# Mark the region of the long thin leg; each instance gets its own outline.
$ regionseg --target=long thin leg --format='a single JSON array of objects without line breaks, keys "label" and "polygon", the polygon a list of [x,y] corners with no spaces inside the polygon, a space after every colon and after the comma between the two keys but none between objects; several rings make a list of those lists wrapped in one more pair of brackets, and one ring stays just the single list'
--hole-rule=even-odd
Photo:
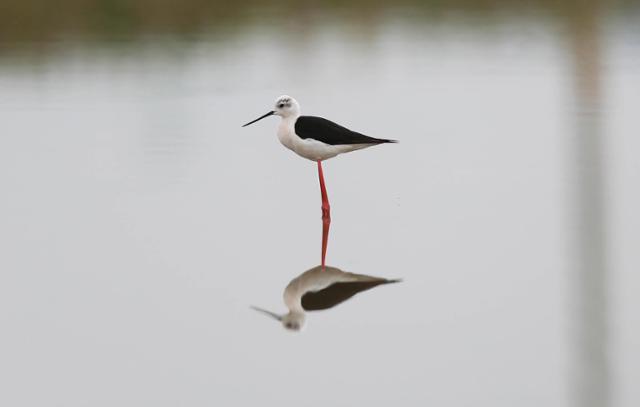
[{"label": "long thin leg", "polygon": [[326,252],[328,243],[329,231],[331,221],[330,212],[330,206],[325,185],[321,161],[317,161],[318,167],[318,173],[320,185],[322,201],[322,220],[323,224],[322,245],[322,250],[321,259],[322,269],[325,270],[325,264]]}]

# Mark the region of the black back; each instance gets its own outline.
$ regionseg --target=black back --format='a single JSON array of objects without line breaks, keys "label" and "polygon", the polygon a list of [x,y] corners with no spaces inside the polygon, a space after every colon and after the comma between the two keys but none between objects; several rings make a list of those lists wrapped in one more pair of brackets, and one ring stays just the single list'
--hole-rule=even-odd
[{"label": "black back", "polygon": [[296,120],[295,127],[295,131],[298,136],[303,139],[314,139],[330,145],[359,144],[377,144],[395,142],[394,140],[380,139],[367,136],[350,130],[324,118],[312,116],[301,116]]},{"label": "black back", "polygon": [[313,292],[308,292],[303,295],[301,299],[301,303],[304,310],[309,311],[322,310],[331,308],[345,301],[358,293],[365,291],[380,285],[398,282],[400,280],[393,280],[379,279],[377,280],[367,281],[341,282],[335,283],[319,291]]}]

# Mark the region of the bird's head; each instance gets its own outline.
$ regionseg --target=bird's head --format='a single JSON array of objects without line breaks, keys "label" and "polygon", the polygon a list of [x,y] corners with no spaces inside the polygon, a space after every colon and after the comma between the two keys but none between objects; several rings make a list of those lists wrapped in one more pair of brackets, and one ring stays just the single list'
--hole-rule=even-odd
[{"label": "bird's head", "polygon": [[275,313],[258,307],[252,306],[251,308],[266,315],[271,317],[278,321],[280,321],[285,329],[292,331],[300,331],[304,325],[305,321],[305,315],[303,312],[299,312],[291,311],[287,314],[281,315]]},{"label": "bird's head", "polygon": [[305,314],[300,312],[296,312],[290,311],[289,313],[283,316],[281,321],[284,328],[288,330],[295,331],[299,331],[303,328],[305,321]]},{"label": "bird's head", "polygon": [[274,114],[280,116],[284,118],[292,116],[299,116],[300,112],[300,107],[298,103],[295,99],[291,97],[286,95],[282,95],[275,101],[274,110]]},{"label": "bird's head", "polygon": [[274,110],[268,112],[262,116],[241,126],[244,127],[254,123],[262,119],[270,116],[275,115],[279,116],[283,118],[294,117],[298,117],[300,114],[300,107],[297,101],[293,98],[286,95],[284,95],[279,97],[276,101],[274,106]]}]

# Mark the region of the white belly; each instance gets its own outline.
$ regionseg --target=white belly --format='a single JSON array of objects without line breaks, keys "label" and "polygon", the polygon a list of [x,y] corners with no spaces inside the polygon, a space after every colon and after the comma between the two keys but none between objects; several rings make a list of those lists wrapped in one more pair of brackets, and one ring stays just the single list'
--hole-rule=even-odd
[{"label": "white belly", "polygon": [[302,139],[296,135],[294,129],[288,126],[280,126],[278,133],[278,138],[283,145],[300,156],[313,161],[322,161],[334,157],[339,154],[365,148],[373,144],[337,145],[329,145],[314,139]]}]

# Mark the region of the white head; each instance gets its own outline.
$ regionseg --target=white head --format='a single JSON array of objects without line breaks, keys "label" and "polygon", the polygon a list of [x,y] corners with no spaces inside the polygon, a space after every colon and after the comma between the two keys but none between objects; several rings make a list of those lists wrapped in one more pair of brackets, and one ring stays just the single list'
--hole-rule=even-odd
[{"label": "white head", "polygon": [[290,311],[289,313],[283,316],[281,320],[283,327],[289,330],[295,331],[299,331],[303,328],[305,321],[305,314],[300,312],[296,312]]},{"label": "white head", "polygon": [[284,118],[293,116],[294,117],[298,117],[300,114],[300,107],[298,103],[295,99],[291,97],[286,95],[281,95],[275,102],[274,110],[274,114],[280,116]]},{"label": "white head", "polygon": [[251,308],[275,319],[281,322],[284,328],[288,330],[295,331],[300,331],[304,325],[305,321],[305,314],[301,312],[290,311],[289,313],[282,315],[277,314],[267,310],[257,307],[252,306]]},{"label": "white head", "polygon": [[244,127],[254,123],[262,119],[272,115],[276,115],[283,118],[296,117],[300,116],[300,106],[297,101],[293,98],[287,95],[283,95],[275,100],[274,110],[271,111],[258,118],[243,125],[242,127]]}]

